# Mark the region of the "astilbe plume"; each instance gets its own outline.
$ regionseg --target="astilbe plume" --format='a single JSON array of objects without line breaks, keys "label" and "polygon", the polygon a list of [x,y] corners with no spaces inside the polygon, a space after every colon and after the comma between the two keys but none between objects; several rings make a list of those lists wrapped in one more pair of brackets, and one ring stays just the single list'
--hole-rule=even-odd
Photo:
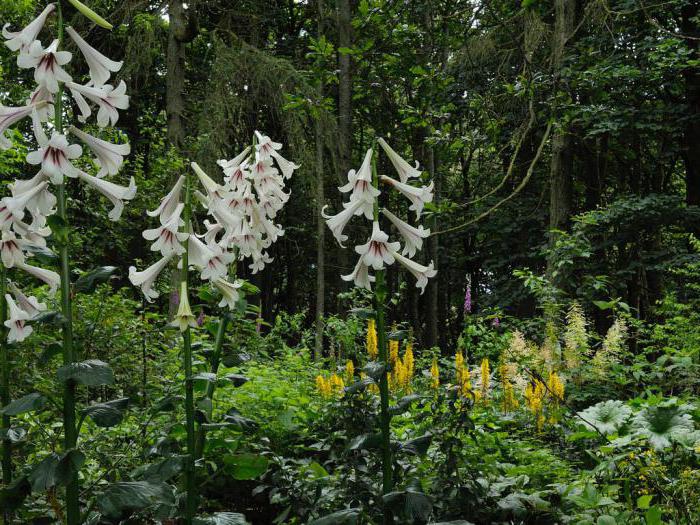
[{"label": "astilbe plume", "polygon": [[617,318],[607,332],[600,349],[596,353],[593,358],[592,363],[594,372],[600,377],[604,377],[612,365],[618,363],[625,349],[625,345],[628,331],[626,322],[621,318]]},{"label": "astilbe plume", "polygon": [[588,344],[587,321],[582,309],[579,304],[573,302],[566,316],[567,322],[564,337],[564,362],[568,370],[575,370],[580,366],[582,358],[587,354],[589,348]]},{"label": "astilbe plume", "polygon": [[[89,74],[86,84],[76,83],[67,69],[73,58],[72,53],[59,49],[61,42],[54,38],[46,48],[39,38],[46,22],[57,10],[52,2],[36,18],[20,31],[11,31],[6,23],[2,31],[6,46],[17,54],[17,66],[32,70],[36,85],[23,106],[15,107],[0,105],[0,149],[10,149],[14,144],[6,134],[12,125],[29,118],[36,145],[26,156],[27,162],[39,170],[29,179],[17,179],[8,185],[12,195],[0,199],[0,228],[2,232],[0,251],[4,267],[21,270],[49,285],[52,294],[61,282],[56,272],[31,265],[27,261],[34,253],[46,248],[46,239],[51,233],[46,218],[56,213],[57,197],[51,192],[54,186],[63,185],[66,177],[78,179],[108,199],[114,208],[107,215],[113,222],[120,219],[125,202],[134,198],[136,191],[134,179],[125,187],[104,179],[118,173],[130,149],[129,143],[115,144],[71,125],[66,128],[70,135],[66,134],[57,121],[53,121],[55,114],[54,106],[64,94],[63,86],[68,88],[81,112],[78,120],[85,123],[91,115],[93,106],[99,108],[96,120],[100,130],[117,123],[119,111],[128,108],[129,100],[123,80],[115,88],[107,83],[111,75],[121,69],[122,63],[111,60],[92,47],[70,26],[65,31],[82,54],[89,68]],[[28,297],[13,284],[6,296],[10,315],[5,325],[9,328],[8,341],[20,342],[33,332],[28,323],[47,307],[32,297]],[[69,143],[69,135],[77,138],[85,146]],[[85,155],[88,151],[95,156]]]}]

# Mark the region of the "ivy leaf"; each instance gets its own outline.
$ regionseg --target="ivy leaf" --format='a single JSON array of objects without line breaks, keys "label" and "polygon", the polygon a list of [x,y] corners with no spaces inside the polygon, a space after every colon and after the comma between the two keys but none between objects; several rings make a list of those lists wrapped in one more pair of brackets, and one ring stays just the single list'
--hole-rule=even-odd
[{"label": "ivy leaf", "polygon": [[46,399],[43,395],[36,393],[31,393],[11,402],[0,410],[0,414],[7,416],[16,416],[21,414],[38,410],[44,407]]},{"label": "ivy leaf", "polygon": [[62,366],[57,371],[57,377],[60,382],[74,381],[79,384],[87,386],[98,386],[114,384],[114,377],[112,369],[105,362],[98,360],[87,360],[82,362],[77,362]]},{"label": "ivy leaf", "polygon": [[100,284],[107,282],[117,269],[115,266],[103,266],[82,274],[76,281],[74,285],[75,292],[86,293],[92,293],[96,288]]}]

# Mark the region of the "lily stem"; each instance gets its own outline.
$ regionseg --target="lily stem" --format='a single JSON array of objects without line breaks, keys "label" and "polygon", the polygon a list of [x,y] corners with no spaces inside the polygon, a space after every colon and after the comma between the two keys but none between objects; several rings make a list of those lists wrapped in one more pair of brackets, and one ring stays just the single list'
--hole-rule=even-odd
[{"label": "lily stem", "polygon": [[[189,325],[183,333],[183,361],[185,380],[185,401],[187,444],[187,456],[185,468],[185,488],[186,492],[185,525],[192,525],[196,513],[197,503],[195,472],[196,440],[195,431],[194,402],[192,360],[191,333]],[[189,173],[187,172],[185,182],[185,198],[184,217],[186,232],[191,235],[191,198]],[[185,240],[185,251],[182,257],[182,283],[184,283],[184,289],[181,288],[181,293],[189,293],[189,240]],[[180,297],[181,302],[186,298]]]},{"label": "lily stem", "polygon": [[[58,236],[58,242],[60,265],[61,289],[61,304],[63,319],[62,335],[63,339],[63,366],[72,364],[75,360],[75,356],[73,340],[73,324],[71,286],[71,276],[69,252],[69,236],[70,232],[67,215],[67,197],[64,183],[57,185],[57,214],[60,219],[62,231]],[[68,381],[64,384],[63,401],[64,450],[66,452],[76,448],[78,436],[75,411],[76,401],[76,384],[72,381]],[[78,471],[72,472],[66,486],[66,525],[78,525],[80,521],[79,488]],[[62,102],[63,90],[60,84],[54,103],[55,109],[54,124],[55,130],[59,133],[63,133],[62,112]],[[59,46],[63,40],[63,18],[60,0],[56,4],[57,23]]]},{"label": "lily stem", "polygon": [[[11,365],[7,340],[7,331],[3,323],[7,320],[7,304],[5,299],[6,289],[6,270],[4,266],[0,264],[0,375],[0,406],[5,406],[11,401],[10,390],[10,379],[11,373],[10,369]],[[12,442],[7,433],[2,441],[2,476],[3,484],[7,487],[12,481],[13,472],[12,457]],[[10,416],[3,415],[0,427],[8,433],[10,426]],[[9,523],[9,513],[5,512],[4,517],[5,523]]]}]

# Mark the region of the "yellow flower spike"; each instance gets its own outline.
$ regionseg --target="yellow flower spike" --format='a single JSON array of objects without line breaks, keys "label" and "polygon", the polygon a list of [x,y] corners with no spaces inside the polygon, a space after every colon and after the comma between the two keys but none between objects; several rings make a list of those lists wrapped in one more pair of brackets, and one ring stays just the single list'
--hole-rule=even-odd
[{"label": "yellow flower spike", "polygon": [[510,365],[500,364],[499,371],[503,393],[502,404],[503,412],[506,413],[510,412],[518,408],[519,404],[515,394],[514,388],[511,379],[513,374],[514,366]]},{"label": "yellow flower spike", "polygon": [[325,379],[321,374],[316,377],[316,387],[318,391],[322,398],[327,399],[331,397],[332,393],[332,386],[330,380]]},{"label": "yellow flower spike", "polygon": [[431,379],[431,388],[435,390],[439,389],[440,381],[440,374],[439,369],[438,362],[437,358],[433,358],[431,367],[430,371]]},{"label": "yellow flower spike", "polygon": [[368,355],[371,360],[376,360],[378,356],[378,341],[377,336],[376,323],[375,319],[368,319],[368,323],[366,344],[366,348]]},{"label": "yellow flower spike", "polygon": [[530,382],[526,387],[524,396],[525,396],[527,406],[535,417],[536,423],[536,427],[538,432],[542,430],[544,425],[545,420],[543,410],[543,402],[546,392],[545,386],[540,380],[535,380],[534,384]]},{"label": "yellow flower spike", "polygon": [[352,383],[354,379],[354,374],[355,370],[353,361],[351,360],[347,360],[345,370],[346,380],[348,383]]},{"label": "yellow flower spike", "polygon": [[392,366],[398,360],[399,354],[399,342],[396,340],[389,340],[389,361]]},{"label": "yellow flower spike", "polygon": [[410,380],[414,376],[415,368],[414,356],[413,351],[412,344],[408,342],[404,355],[404,364],[407,370],[408,375]]},{"label": "yellow flower spike", "polygon": [[334,395],[339,398],[343,396],[344,392],[345,384],[342,378],[335,373],[331,375],[329,382],[330,386],[330,395]]},{"label": "yellow flower spike", "polygon": [[481,382],[480,397],[485,403],[487,400],[489,395],[490,383],[490,365],[488,359],[484,358],[481,363]]}]

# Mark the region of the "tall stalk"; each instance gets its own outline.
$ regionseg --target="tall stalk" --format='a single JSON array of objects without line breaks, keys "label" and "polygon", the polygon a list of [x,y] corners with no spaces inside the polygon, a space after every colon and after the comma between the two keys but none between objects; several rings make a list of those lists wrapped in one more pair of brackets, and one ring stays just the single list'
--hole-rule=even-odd
[{"label": "tall stalk", "polygon": [[[378,349],[379,360],[384,369],[380,376],[379,388],[380,396],[380,420],[381,442],[382,472],[382,493],[387,494],[393,489],[393,474],[390,438],[389,391],[388,382],[388,358],[386,333],[385,312],[384,306],[386,301],[387,293],[385,279],[385,270],[378,270],[376,274],[374,297],[374,307],[376,314]],[[373,184],[378,188],[378,175],[375,157],[372,161]],[[384,523],[392,523],[393,519],[389,511],[385,507],[384,512]],[[379,222],[379,202],[375,199],[374,210],[374,220]]]},{"label": "tall stalk", "polygon": [[[60,235],[56,236],[59,252],[61,285],[61,308],[64,319],[62,332],[63,340],[63,365],[71,365],[75,360],[75,356],[73,340],[73,326],[72,303],[70,280],[71,274],[69,252],[69,226],[67,214],[67,199],[64,182],[57,186],[57,215],[61,219],[63,231]],[[76,448],[78,435],[77,431],[75,407],[76,386],[74,381],[70,380],[64,383],[63,403],[64,448],[66,452]],[[78,472],[74,470],[66,486],[66,525],[78,525],[80,521],[79,490]],[[55,98],[54,128],[59,133],[63,133],[62,112],[62,103],[63,89],[61,84]],[[61,0],[56,2],[57,25],[59,47],[63,41],[63,21]]]},{"label": "tall stalk", "polygon": [[[192,363],[191,334],[189,325],[183,333],[183,363],[185,378],[185,399],[187,446],[187,453],[185,469],[185,486],[186,494],[185,521],[186,525],[192,525],[196,511],[196,500],[195,467],[196,445],[194,409],[194,401]],[[185,176],[185,202],[184,213],[185,231],[191,235],[191,201],[189,172]],[[189,240],[185,240],[185,251],[182,257],[182,283],[184,283],[184,291],[181,286],[181,293],[189,293]]]},{"label": "tall stalk", "polygon": [[[7,320],[7,304],[5,299],[6,287],[6,270],[4,265],[0,264],[0,375],[0,406],[6,406],[10,401],[10,369],[11,365],[7,340],[7,331],[3,323]],[[12,443],[7,434],[2,441],[2,476],[3,484],[7,486],[12,482]],[[1,427],[7,431],[10,429],[10,417],[3,414]]]}]

